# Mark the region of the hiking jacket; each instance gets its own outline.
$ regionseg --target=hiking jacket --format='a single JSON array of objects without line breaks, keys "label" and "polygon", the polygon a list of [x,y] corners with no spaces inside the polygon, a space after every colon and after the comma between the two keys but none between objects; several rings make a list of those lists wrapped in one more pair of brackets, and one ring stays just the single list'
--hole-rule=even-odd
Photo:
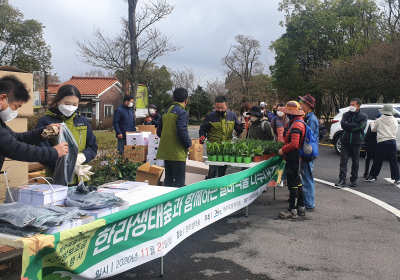
[{"label": "hiking jacket", "polygon": [[[86,161],[83,163],[88,163],[97,156],[97,152],[98,148],[96,138],[92,130],[87,118],[75,113],[70,117],[65,116],[56,108],[54,107],[47,110],[44,116],[39,119],[36,127],[46,127],[50,124],[55,123],[60,123],[64,122],[69,130],[70,130],[78,146],[78,151],[86,156]],[[56,160],[51,161],[38,161],[42,164],[46,166],[46,176],[52,177],[54,173],[54,169],[56,164]],[[38,146],[43,147],[52,147],[58,144],[57,138],[45,141],[38,144]],[[75,174],[72,184],[76,184],[79,182],[77,177]]]},{"label": "hiking jacket", "polygon": [[237,135],[239,140],[242,140],[247,138],[250,124],[250,117],[246,117],[242,116],[241,117],[239,120],[240,123],[244,123],[245,125],[245,127],[241,134]]},{"label": "hiking jacket", "polygon": [[254,122],[251,122],[249,130],[248,137],[250,139],[261,140],[265,141],[266,140],[270,140],[268,141],[274,140],[274,134],[272,129],[268,121],[259,119]]},{"label": "hiking jacket", "polygon": [[316,138],[317,142],[319,142],[319,121],[317,117],[315,115],[313,111],[311,111],[306,114],[304,118],[304,122],[310,127],[314,134]]},{"label": "hiking jacket", "polygon": [[355,112],[351,112],[349,111],[343,114],[341,122],[341,126],[343,130],[341,141],[342,144],[347,145],[359,146],[363,143],[364,133],[367,123],[367,119],[368,119],[367,115],[361,111]]},{"label": "hiking jacket", "polygon": [[186,161],[188,150],[192,143],[188,131],[188,114],[184,108],[180,103],[175,102],[170,108],[166,110],[162,117],[157,129],[157,134],[160,138],[160,142],[156,158],[159,159],[171,161]]},{"label": "hiking jacket", "polygon": [[275,136],[275,141],[284,142],[285,136],[285,127],[286,129],[289,123],[289,119],[286,115],[284,120],[283,117],[276,116],[278,117],[273,118],[270,125],[271,125],[272,128]]},{"label": "hiking jacket", "polygon": [[5,162],[5,157],[9,158],[13,160],[29,162],[48,161],[55,161],[58,157],[58,153],[56,149],[49,147],[31,146],[44,141],[41,135],[45,127],[43,127],[30,131],[21,133],[17,133],[13,131],[0,118],[0,170]]},{"label": "hiking jacket", "polygon": [[129,107],[122,104],[115,110],[113,118],[113,126],[116,133],[116,138],[120,134],[122,134],[124,139],[126,138],[126,132],[131,132],[136,131],[136,127],[134,114],[132,108]]},{"label": "hiking jacket", "polygon": [[298,161],[300,156],[299,150],[301,149],[303,145],[306,128],[303,123],[299,121],[295,122],[297,120],[303,120],[303,116],[298,116],[291,120],[290,120],[289,124],[290,128],[286,134],[285,139],[284,145],[282,148],[282,150],[285,155],[285,161]]},{"label": "hiking jacket", "polygon": [[233,130],[236,130],[237,135],[241,134],[243,130],[240,127],[240,123],[235,113],[228,111],[225,112],[224,116],[221,116],[215,111],[208,114],[205,118],[200,127],[199,134],[200,138],[203,136],[207,138],[208,141],[213,142],[221,143],[223,141],[231,141],[233,136]]},{"label": "hiking jacket", "polygon": [[369,125],[364,141],[366,148],[367,153],[371,154],[375,154],[377,143],[377,133],[371,131],[371,125]]},{"label": "hiking jacket", "polygon": [[382,142],[390,140],[397,140],[398,123],[394,116],[382,115],[381,117],[376,120],[375,121],[375,122],[371,124],[371,131],[373,132],[377,132],[377,143]]}]

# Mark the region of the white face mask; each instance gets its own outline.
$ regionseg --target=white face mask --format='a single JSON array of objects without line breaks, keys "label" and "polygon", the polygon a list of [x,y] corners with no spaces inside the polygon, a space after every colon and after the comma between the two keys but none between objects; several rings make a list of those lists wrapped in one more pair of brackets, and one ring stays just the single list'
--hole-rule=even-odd
[{"label": "white face mask", "polygon": [[128,107],[131,107],[129,108],[133,107],[133,103],[129,103]]},{"label": "white face mask", "polygon": [[155,109],[149,109],[149,113],[151,114],[155,114],[155,112],[156,114]]},{"label": "white face mask", "polygon": [[283,112],[279,111],[277,111],[277,115],[280,117],[281,117],[285,114]]},{"label": "white face mask", "polygon": [[350,106],[349,109],[349,111],[354,112],[356,112],[357,108],[354,106]]},{"label": "white face mask", "polygon": [[243,112],[243,116],[245,117],[249,117],[248,113],[247,112]]},{"label": "white face mask", "polygon": [[78,108],[77,106],[69,105],[59,105],[58,108],[63,115],[67,117],[70,117]]},{"label": "white face mask", "polygon": [[258,120],[258,117],[252,116],[251,117],[251,121],[254,122]]},{"label": "white face mask", "polygon": [[8,106],[5,110],[1,111],[0,114],[1,119],[5,122],[8,122],[12,120],[17,117],[18,113],[18,112],[16,109],[15,111],[13,110],[9,107],[8,99],[7,97],[7,102]]}]

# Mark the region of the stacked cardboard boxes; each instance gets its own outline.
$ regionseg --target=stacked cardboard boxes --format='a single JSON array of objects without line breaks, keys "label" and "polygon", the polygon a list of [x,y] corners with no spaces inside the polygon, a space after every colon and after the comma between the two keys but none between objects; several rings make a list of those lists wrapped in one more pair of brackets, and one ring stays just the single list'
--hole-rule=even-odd
[{"label": "stacked cardboard boxes", "polygon": [[162,160],[157,160],[156,157],[158,151],[160,140],[160,138],[156,135],[151,135],[149,138],[149,145],[147,158],[147,162],[150,162],[151,165],[164,166],[164,161]]}]

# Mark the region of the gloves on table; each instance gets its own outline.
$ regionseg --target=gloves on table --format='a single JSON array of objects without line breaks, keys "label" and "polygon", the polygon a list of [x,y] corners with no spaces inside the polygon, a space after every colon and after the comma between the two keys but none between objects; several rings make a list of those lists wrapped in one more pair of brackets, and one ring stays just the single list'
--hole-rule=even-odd
[{"label": "gloves on table", "polygon": [[206,139],[206,137],[205,136],[201,136],[199,140],[200,144],[204,144],[204,143]]}]

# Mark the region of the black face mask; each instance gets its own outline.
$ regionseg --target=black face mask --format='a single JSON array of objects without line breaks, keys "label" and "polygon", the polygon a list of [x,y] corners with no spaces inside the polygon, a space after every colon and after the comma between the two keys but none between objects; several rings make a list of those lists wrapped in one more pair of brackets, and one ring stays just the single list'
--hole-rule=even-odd
[{"label": "black face mask", "polygon": [[221,116],[224,116],[225,115],[225,111],[217,111],[217,114]]}]

